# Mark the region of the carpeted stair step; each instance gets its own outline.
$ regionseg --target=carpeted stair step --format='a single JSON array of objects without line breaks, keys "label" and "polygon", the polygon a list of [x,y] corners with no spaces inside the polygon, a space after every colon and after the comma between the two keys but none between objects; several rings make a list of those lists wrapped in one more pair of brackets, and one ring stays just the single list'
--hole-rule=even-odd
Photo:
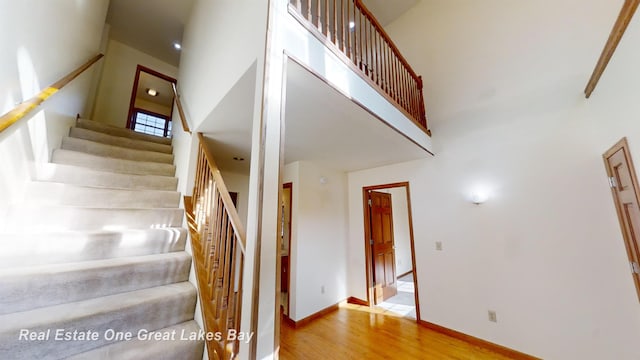
[{"label": "carpeted stair step", "polygon": [[14,234],[0,234],[0,269],[23,267],[70,262],[77,262],[133,256],[139,256],[185,251],[186,235],[186,228],[163,228],[161,229],[129,229],[113,231],[71,231],[51,233],[34,233],[30,234],[22,232]]},{"label": "carpeted stair step", "polygon": [[148,162],[119,159],[88,154],[82,152],[59,149],[53,151],[52,163],[71,165],[85,167],[97,170],[128,174],[143,175],[152,175],[169,176],[173,177],[175,173],[175,166],[170,164],[153,162]]},{"label": "carpeted stair step", "polygon": [[[85,352],[117,341],[108,337],[111,330],[115,332],[130,332],[135,336],[140,329],[152,331],[185,322],[193,319],[196,300],[196,289],[188,282],[172,284],[76,302],[69,303],[22,312],[13,313],[0,316],[0,359],[18,360],[23,359],[58,359]],[[58,328],[65,332],[85,334],[89,331],[97,333],[97,339],[93,341],[81,340],[76,336],[76,340],[56,341],[55,333]],[[20,340],[20,332],[46,332],[51,331],[50,339],[28,341]]]},{"label": "carpeted stair step", "polygon": [[87,129],[115,136],[137,139],[163,144],[170,145],[172,140],[167,138],[135,132],[129,129],[115,127],[104,123],[86,119],[78,119],[75,127]]},{"label": "carpeted stair step", "polygon": [[63,137],[62,142],[61,149],[81,152],[101,156],[120,159],[150,162],[155,162],[169,164],[173,164],[173,155],[151,151],[130,149],[118,146],[104,144],[92,141],[70,137]]},{"label": "carpeted stair step", "polygon": [[37,170],[35,180],[42,181],[64,183],[72,185],[128,189],[141,189],[154,190],[175,191],[177,187],[178,179],[170,176],[150,175],[138,175],[96,170],[79,166],[48,163],[39,165]]},{"label": "carpeted stair step", "polygon": [[0,315],[78,301],[186,281],[188,280],[191,261],[190,257],[185,251],[172,253],[91,261],[0,270],[0,286],[2,293],[0,300]]},{"label": "carpeted stair step", "polygon": [[37,206],[21,205],[12,207],[4,220],[4,228],[0,227],[0,231],[16,233],[17,232],[51,232],[75,230],[112,230],[178,227],[182,225],[183,219],[183,209],[141,209],[107,208],[84,208],[60,206]]},{"label": "carpeted stair step", "polygon": [[111,135],[96,131],[75,127],[70,129],[69,137],[87,140],[99,143],[133,149],[151,151],[169,154],[172,154],[172,145],[162,144],[145,140],[125,137]]},{"label": "carpeted stair step", "polygon": [[27,187],[25,203],[35,205],[56,205],[86,207],[123,208],[177,208],[180,200],[180,193],[173,191],[145,190],[138,190],[107,188],[100,188],[63,184],[65,183],[41,182],[30,182]]},{"label": "carpeted stair step", "polygon": [[118,342],[67,358],[67,360],[146,360],[150,359],[157,360],[201,360],[203,357],[204,345],[204,341],[198,340],[185,340],[181,338],[183,335],[188,339],[191,334],[196,334],[201,330],[195,321],[189,321],[177,325],[157,330],[163,336],[172,336],[164,334],[176,334],[171,340],[147,340],[145,332],[131,340]]}]

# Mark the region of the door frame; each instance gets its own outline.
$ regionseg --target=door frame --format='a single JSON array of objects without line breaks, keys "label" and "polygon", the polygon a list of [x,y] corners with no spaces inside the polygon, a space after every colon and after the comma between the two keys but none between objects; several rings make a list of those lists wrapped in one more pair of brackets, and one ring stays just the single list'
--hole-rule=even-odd
[{"label": "door frame", "polygon": [[416,271],[416,263],[413,226],[410,187],[409,181],[370,186],[366,186],[362,188],[364,227],[364,245],[365,255],[367,299],[364,305],[371,307],[375,306],[374,302],[373,271],[373,260],[370,249],[371,228],[370,217],[370,212],[368,202],[368,195],[369,191],[381,190],[395,188],[405,188],[407,200],[409,228],[412,268],[412,272],[414,283],[414,298],[416,309],[416,322],[420,321],[420,313],[418,285],[418,281]]},{"label": "door frame", "polygon": [[288,243],[287,266],[287,279],[286,277],[288,291],[287,292],[287,306],[286,317],[290,319],[291,318],[290,314],[291,282],[291,243],[292,235],[291,228],[292,230],[293,208],[292,209],[293,201],[293,182],[287,182],[282,185],[282,191],[288,188],[290,193],[289,200],[289,215],[288,230],[289,234]]},{"label": "door frame", "polygon": [[[134,113],[140,109],[135,109],[135,103],[139,81],[140,72],[144,72],[162,79],[177,85],[177,79],[161,73],[157,71],[139,64],[138,63],[136,70],[130,101],[129,108],[126,125],[126,128],[131,130],[133,117]],[[173,103],[172,101],[171,116],[168,117],[167,122],[171,121],[175,102],[175,93]],[[165,115],[159,116],[165,118]]]}]

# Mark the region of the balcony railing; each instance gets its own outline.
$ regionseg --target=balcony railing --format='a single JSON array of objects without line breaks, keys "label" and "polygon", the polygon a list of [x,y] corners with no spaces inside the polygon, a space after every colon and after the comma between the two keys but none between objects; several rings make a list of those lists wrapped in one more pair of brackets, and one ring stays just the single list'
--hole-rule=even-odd
[{"label": "balcony railing", "polygon": [[299,22],[313,33],[348,64],[362,75],[370,84],[376,88],[389,100],[396,104],[399,109],[429,134],[424,103],[422,78],[416,74],[377,20],[360,0],[289,0],[289,11]]}]

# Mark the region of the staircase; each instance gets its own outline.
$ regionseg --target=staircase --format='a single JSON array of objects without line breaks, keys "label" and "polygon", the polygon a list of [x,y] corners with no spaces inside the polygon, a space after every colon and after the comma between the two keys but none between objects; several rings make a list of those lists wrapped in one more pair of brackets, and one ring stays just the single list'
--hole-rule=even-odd
[{"label": "staircase", "polygon": [[[183,339],[201,331],[194,321],[196,290],[188,280],[192,258],[185,252],[186,230],[182,228],[184,211],[178,208],[180,194],[176,191],[177,183],[170,139],[141,134],[80,118],[62,142],[61,148],[54,151],[51,163],[39,165],[33,182],[29,184],[24,201],[12,207],[0,224],[0,359],[202,359],[204,344],[202,339]],[[147,333],[156,331],[159,338],[148,338]]]}]

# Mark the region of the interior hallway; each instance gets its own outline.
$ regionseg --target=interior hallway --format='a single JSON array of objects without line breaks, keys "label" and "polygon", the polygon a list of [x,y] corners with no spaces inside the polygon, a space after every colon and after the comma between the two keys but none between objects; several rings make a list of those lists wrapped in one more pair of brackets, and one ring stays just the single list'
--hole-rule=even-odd
[{"label": "interior hallway", "polygon": [[295,330],[283,321],[281,326],[280,349],[280,359],[286,360],[303,359],[307,360],[344,359],[423,359],[445,360],[450,359],[505,360],[509,358],[426,328],[409,319],[385,315],[365,307],[343,303],[340,309]]}]

